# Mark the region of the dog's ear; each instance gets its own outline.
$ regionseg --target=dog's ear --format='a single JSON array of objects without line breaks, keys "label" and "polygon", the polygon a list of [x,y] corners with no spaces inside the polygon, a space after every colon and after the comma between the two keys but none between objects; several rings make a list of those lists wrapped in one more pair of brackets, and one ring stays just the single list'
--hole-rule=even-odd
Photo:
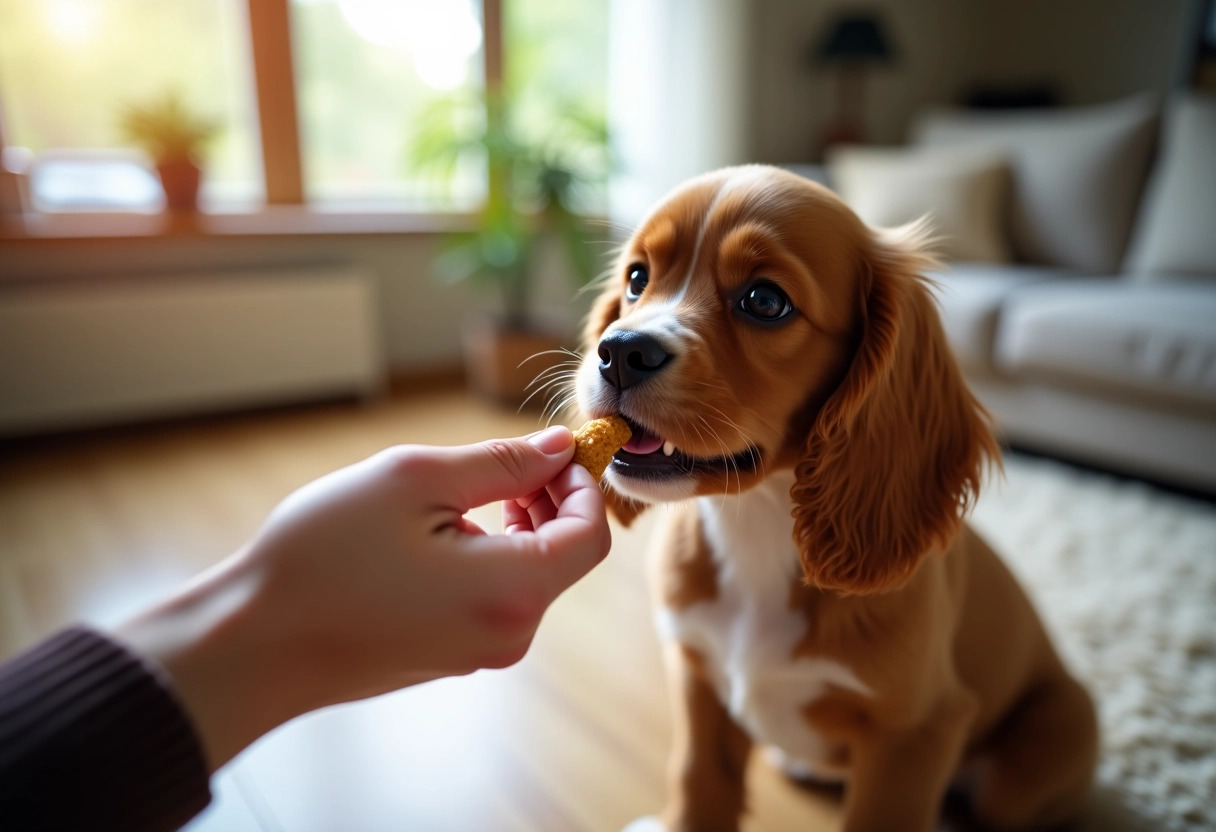
[{"label": "dog's ear", "polygon": [[934,261],[924,250],[926,232],[922,226],[875,232],[862,268],[862,335],[846,377],[816,415],[797,468],[793,489],[795,532],[807,584],[848,594],[863,594],[893,590],[906,583],[927,552],[946,545],[978,493],[986,459],[997,459],[998,450],[987,424],[987,414],[970,393],[951,353],[923,273]]}]

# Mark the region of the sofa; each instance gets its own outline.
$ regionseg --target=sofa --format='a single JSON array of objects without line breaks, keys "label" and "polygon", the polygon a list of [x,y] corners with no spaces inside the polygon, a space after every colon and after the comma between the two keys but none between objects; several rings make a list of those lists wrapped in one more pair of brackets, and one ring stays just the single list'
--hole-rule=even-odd
[{"label": "sofa", "polygon": [[[974,391],[989,409],[1004,439],[1013,445],[1208,494],[1216,493],[1216,96],[1182,92],[1164,103],[1147,95],[1087,108],[1015,112],[932,111],[914,120],[910,145],[899,148],[844,147],[828,155],[825,180],[871,225],[896,225],[927,213],[943,236],[944,268],[933,276],[947,334]],[[824,182],[824,171],[793,167]]]}]

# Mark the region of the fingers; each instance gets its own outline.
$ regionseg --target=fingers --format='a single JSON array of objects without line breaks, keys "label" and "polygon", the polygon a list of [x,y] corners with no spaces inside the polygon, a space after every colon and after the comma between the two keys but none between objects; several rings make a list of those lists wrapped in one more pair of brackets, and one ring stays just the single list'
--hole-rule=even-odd
[{"label": "fingers", "polygon": [[569,465],[547,486],[547,491],[553,502],[558,508],[558,517],[579,518],[591,525],[607,529],[606,510],[602,494],[598,484],[585,467],[578,465]]},{"label": "fingers", "polygon": [[471,608],[486,645],[497,644],[496,650],[483,652],[477,660],[478,667],[503,668],[520,660],[526,653],[536,629],[550,603],[603,559],[611,543],[602,494],[592,476],[580,465],[569,464],[541,493],[503,502],[505,535],[464,539],[464,554],[473,561],[466,585],[477,599]]},{"label": "fingers", "polygon": [[591,475],[580,465],[569,465],[548,485],[548,497],[555,509],[555,515],[539,525],[533,524],[532,508],[547,501],[539,498],[527,509],[510,500],[503,508],[508,535],[469,539],[467,552],[478,560],[477,574],[487,587],[504,587],[540,583],[547,589],[546,595],[551,600],[588,572],[607,554],[611,541],[602,494]]},{"label": "fingers", "polygon": [[503,504],[503,519],[504,533],[508,535],[524,532],[530,532],[534,530],[530,514],[527,509],[514,500],[505,500]]},{"label": "fingers", "polygon": [[549,492],[558,507],[556,518],[536,529],[536,536],[543,545],[537,555],[550,557],[550,567],[560,586],[562,591],[586,574],[606,556],[612,543],[602,493],[594,479],[586,469],[579,465],[572,465],[550,485]]},{"label": "fingers", "polygon": [[475,522],[466,517],[461,517],[455,522],[454,526],[459,532],[469,535],[487,535],[486,531],[479,525]]},{"label": "fingers", "polygon": [[557,509],[546,489],[515,500],[503,501],[504,532],[510,534],[522,531],[533,531],[556,517]]},{"label": "fingers", "polygon": [[470,445],[441,448],[428,448],[421,452],[436,463],[426,485],[440,501],[461,512],[499,500],[510,500],[544,489],[568,464],[573,457],[574,443],[570,430],[561,426],[556,426],[527,438],[496,439]]},{"label": "fingers", "polygon": [[545,491],[526,508],[532,521],[532,528],[537,529],[556,518],[558,509],[550,495]]}]

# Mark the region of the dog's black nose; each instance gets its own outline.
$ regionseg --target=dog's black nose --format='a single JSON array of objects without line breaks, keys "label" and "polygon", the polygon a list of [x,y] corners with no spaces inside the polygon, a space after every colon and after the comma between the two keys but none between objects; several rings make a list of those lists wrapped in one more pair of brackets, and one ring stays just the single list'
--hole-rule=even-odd
[{"label": "dog's black nose", "polygon": [[602,338],[598,346],[598,355],[601,360],[599,368],[602,376],[608,383],[619,390],[624,390],[652,376],[660,370],[672,357],[654,336],[631,330],[615,330]]}]

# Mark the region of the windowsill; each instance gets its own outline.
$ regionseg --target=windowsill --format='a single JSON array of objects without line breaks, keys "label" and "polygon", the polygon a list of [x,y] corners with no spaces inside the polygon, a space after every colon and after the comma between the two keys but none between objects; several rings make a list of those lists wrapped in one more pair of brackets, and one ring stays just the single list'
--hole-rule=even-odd
[{"label": "windowsill", "polygon": [[0,243],[79,242],[164,239],[235,238],[245,239],[308,236],[335,237],[434,234],[471,228],[472,216],[467,214],[412,213],[381,211],[326,211],[303,205],[265,206],[249,213],[149,214],[131,213],[73,213],[6,215],[0,216]]}]

